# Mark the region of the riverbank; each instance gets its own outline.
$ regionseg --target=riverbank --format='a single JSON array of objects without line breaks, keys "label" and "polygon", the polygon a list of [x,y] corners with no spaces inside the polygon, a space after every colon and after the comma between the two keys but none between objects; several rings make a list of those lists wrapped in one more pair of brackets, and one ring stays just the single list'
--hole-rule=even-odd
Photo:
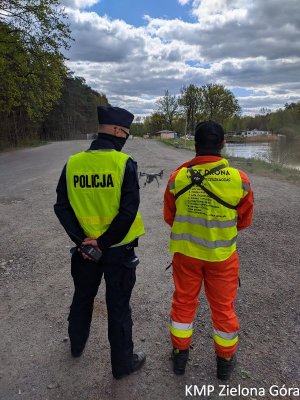
[{"label": "riverbank", "polygon": [[[283,164],[276,163],[259,160],[254,158],[250,158],[232,157],[228,155],[223,150],[222,155],[230,161],[231,165],[235,167],[258,175],[272,178],[277,179],[281,181],[287,181],[294,184],[300,186],[300,171],[296,169],[288,167]],[[180,148],[194,152],[194,141],[192,140],[176,139],[178,140],[167,139],[159,140],[159,142],[163,143],[169,146],[173,146],[177,148]]]},{"label": "riverbank", "polygon": [[276,135],[255,135],[251,136],[233,135],[225,135],[225,139],[227,143],[267,143],[279,141],[282,136]]}]

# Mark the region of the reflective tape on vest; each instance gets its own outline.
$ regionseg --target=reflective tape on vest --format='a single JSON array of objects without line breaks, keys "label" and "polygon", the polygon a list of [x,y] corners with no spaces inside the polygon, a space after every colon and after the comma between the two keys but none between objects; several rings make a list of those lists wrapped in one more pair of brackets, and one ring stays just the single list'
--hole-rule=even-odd
[{"label": "reflective tape on vest", "polygon": [[171,334],[176,337],[183,338],[188,338],[192,336],[193,332],[193,323],[181,323],[171,320],[170,331]]},{"label": "reflective tape on vest", "polygon": [[230,333],[226,332],[218,331],[219,330],[214,330],[213,338],[216,343],[221,346],[225,347],[229,347],[235,345],[238,341],[238,331]]},{"label": "reflective tape on vest", "polygon": [[172,232],[171,233],[170,238],[173,240],[177,241],[184,240],[197,244],[210,249],[216,249],[220,247],[229,247],[233,245],[236,241],[237,236],[235,236],[230,240],[223,240],[209,241],[199,237],[186,233],[179,234]]},{"label": "reflective tape on vest", "polygon": [[196,217],[190,216],[176,215],[174,221],[176,222],[189,223],[203,226],[207,228],[212,228],[216,227],[221,228],[235,227],[237,222],[237,218],[236,217],[230,220],[223,221],[215,220],[207,220],[203,218]]}]

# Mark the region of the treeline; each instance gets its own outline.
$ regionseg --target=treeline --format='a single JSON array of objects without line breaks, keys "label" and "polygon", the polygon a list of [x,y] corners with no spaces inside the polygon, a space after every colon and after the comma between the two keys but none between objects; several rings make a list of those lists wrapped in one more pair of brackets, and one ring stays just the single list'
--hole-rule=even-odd
[{"label": "treeline", "polygon": [[180,135],[193,134],[196,123],[203,120],[212,119],[222,124],[227,132],[231,131],[236,132],[243,130],[250,130],[255,129],[269,131],[273,133],[286,135],[289,140],[300,139],[300,101],[296,103],[285,104],[284,108],[273,112],[271,110],[263,108],[258,115],[252,116],[241,116],[241,109],[235,96],[227,89],[222,85],[212,83],[199,87],[192,85],[182,88],[179,96],[173,96],[167,91],[157,102],[157,111],[153,112],[150,116],[143,118],[137,118],[132,126],[131,131],[134,135],[141,136],[149,134],[151,136],[162,130],[170,130],[178,132]]},{"label": "treeline", "polygon": [[23,107],[18,107],[10,112],[0,112],[0,150],[7,148],[29,145],[42,141],[68,140],[77,138],[81,139],[83,134],[97,132],[97,114],[96,109],[99,104],[108,104],[106,96],[91,89],[82,78],[69,75],[64,79],[61,96],[56,103],[53,103],[52,109],[39,118],[32,118]]},{"label": "treeline", "polygon": [[66,16],[59,4],[59,0],[0,0],[0,11],[0,148],[14,147],[40,140],[46,140],[67,139],[79,133],[96,129],[96,104],[107,104],[106,96],[94,91],[86,85],[83,79],[72,76],[65,66],[62,50],[68,49],[71,39],[69,27],[66,21]]},{"label": "treeline", "polygon": [[201,120],[212,119],[221,123],[240,114],[240,107],[237,100],[231,91],[219,84],[210,83],[199,87],[191,84],[182,88],[179,96],[171,95],[167,89],[164,94],[157,102],[157,110],[148,117],[142,119],[136,120],[131,129],[133,134],[141,135],[148,134],[152,135],[161,130],[173,130],[181,134],[189,134],[193,133],[196,123]]},{"label": "treeline", "polygon": [[250,116],[235,116],[225,122],[225,127],[227,131],[232,131],[251,130],[255,129],[269,131],[276,134],[282,134],[286,136],[288,140],[292,141],[300,138],[300,101],[296,103],[286,103],[283,109],[272,112],[268,109],[263,108],[259,114],[252,117]]},{"label": "treeline", "polygon": [[109,104],[105,94],[101,94],[91,89],[85,82],[83,78],[70,76],[65,79],[61,97],[59,101],[47,115],[45,119],[41,123],[39,129],[39,139],[44,140],[65,140],[77,138],[82,138],[82,134],[97,132],[97,126],[98,122],[97,115],[97,105]]},{"label": "treeline", "polygon": [[[42,140],[63,140],[78,137],[83,133],[95,133],[97,122],[96,105],[109,103],[105,94],[96,92],[87,86],[83,78],[75,77],[67,69],[62,51],[68,49],[72,40],[67,18],[60,6],[59,0],[0,0],[0,149],[19,146]],[[241,109],[233,93],[222,85],[211,83],[202,86],[190,85],[183,87],[178,96],[173,96],[167,90],[157,102],[157,110],[145,118],[136,118],[131,128],[131,134],[139,136],[147,134],[152,135],[162,130],[173,130],[182,135],[193,134],[196,123],[201,120],[212,119],[221,123],[227,131],[235,131],[256,129],[285,134],[289,139],[300,138],[300,102],[287,104],[284,109],[273,112],[264,108],[260,114],[253,117],[241,115]]]}]

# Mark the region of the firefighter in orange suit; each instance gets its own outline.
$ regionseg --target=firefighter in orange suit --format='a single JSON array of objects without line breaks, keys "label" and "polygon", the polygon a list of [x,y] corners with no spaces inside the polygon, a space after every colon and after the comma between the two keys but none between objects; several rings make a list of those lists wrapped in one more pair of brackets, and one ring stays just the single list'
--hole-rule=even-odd
[{"label": "firefighter in orange suit", "polygon": [[170,331],[173,348],[172,354],[174,374],[184,374],[193,332],[193,324],[202,283],[210,306],[213,325],[213,337],[217,361],[217,377],[222,380],[228,380],[236,362],[235,354],[238,344],[239,323],[234,309],[234,303],[237,293],[239,273],[239,262],[236,246],[237,233],[251,224],[253,212],[253,195],[248,177],[244,172],[229,166],[229,162],[219,154],[224,145],[224,130],[220,124],[211,120],[199,123],[195,130],[195,143],[196,157],[180,166],[171,174],[164,196],[164,220],[171,226],[170,251],[174,253],[172,263],[175,288],[172,301]]}]

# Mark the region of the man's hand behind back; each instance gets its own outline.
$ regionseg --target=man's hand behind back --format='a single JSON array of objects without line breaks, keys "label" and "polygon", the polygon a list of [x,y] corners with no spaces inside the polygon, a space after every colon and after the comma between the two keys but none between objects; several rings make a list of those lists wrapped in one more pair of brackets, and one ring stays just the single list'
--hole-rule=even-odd
[{"label": "man's hand behind back", "polygon": [[[81,244],[84,245],[89,245],[94,247],[98,250],[100,251],[99,246],[98,248],[97,240],[92,238],[85,238]],[[81,251],[79,247],[78,250],[79,251],[80,251],[84,259],[89,260],[94,260],[91,257]]]}]

